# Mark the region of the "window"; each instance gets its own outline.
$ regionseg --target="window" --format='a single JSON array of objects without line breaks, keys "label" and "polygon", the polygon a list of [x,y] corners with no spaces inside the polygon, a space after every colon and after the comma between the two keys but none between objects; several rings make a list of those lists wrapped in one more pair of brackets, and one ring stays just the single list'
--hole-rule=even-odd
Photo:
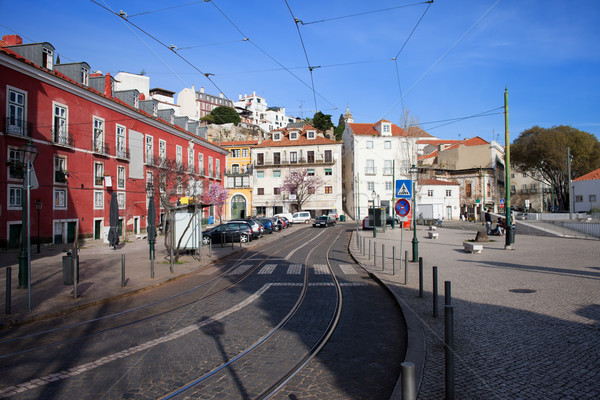
[{"label": "window", "polygon": [[146,141],[145,146],[145,150],[146,164],[151,165],[155,164],[154,163],[153,152],[153,137],[149,135],[146,135],[145,139]]},{"label": "window", "polygon": [[264,153],[257,153],[257,165],[264,165]]},{"label": "window", "polygon": [[260,195],[264,195],[264,188],[257,188],[257,194]]},{"label": "window", "polygon": [[281,156],[280,152],[274,152],[273,155],[273,161],[275,165],[277,165],[281,164]]},{"label": "window", "polygon": [[122,158],[128,158],[126,142],[126,129],[124,126],[116,124],[116,156]]},{"label": "window", "polygon": [[365,174],[370,175],[375,175],[374,159],[369,159],[367,160],[366,161],[366,165]]},{"label": "window", "polygon": [[375,188],[374,183],[373,181],[369,181],[368,183],[367,181],[367,189],[369,193],[369,196],[370,194],[374,189]]},{"label": "window", "polygon": [[257,171],[257,178],[264,178],[264,171]]},{"label": "window", "polygon": [[281,134],[279,133],[274,133],[273,136],[273,140],[276,141],[280,141],[281,139]]},{"label": "window", "polygon": [[67,107],[56,103],[54,103],[53,106],[54,110],[53,115],[53,142],[63,145],[69,145],[68,134],[68,111]]},{"label": "window", "polygon": [[208,165],[208,173],[210,177],[214,176],[213,169],[213,157],[211,156],[209,156]]},{"label": "window", "polygon": [[330,163],[333,161],[332,154],[332,150],[325,150],[324,153],[325,158],[325,162]]},{"label": "window", "polygon": [[281,195],[281,187],[274,187],[274,195]]},{"label": "window", "polygon": [[392,182],[388,181],[386,181],[385,184],[385,189],[386,191],[390,191],[393,190],[393,186]]},{"label": "window", "polygon": [[103,184],[104,175],[103,164],[101,163],[94,163],[94,186],[102,186]]},{"label": "window", "polygon": [[176,163],[177,167],[181,167],[182,163],[182,148],[180,145],[176,145]]},{"label": "window", "polygon": [[391,160],[384,160],[384,175],[392,175],[393,171],[393,161]]},{"label": "window", "polygon": [[589,202],[595,202],[598,200],[596,200],[597,198],[595,194],[590,194],[589,197]]},{"label": "window", "polygon": [[292,132],[290,132],[290,139],[293,140],[297,140],[298,138],[298,133],[294,131]]},{"label": "window", "polygon": [[583,202],[583,195],[576,195],[575,198],[575,202]]},{"label": "window", "polygon": [[151,184],[153,184],[153,175],[151,171],[147,171],[146,174],[146,187],[147,187]]},{"label": "window", "polygon": [[179,175],[176,179],[176,193],[178,194],[182,194],[183,192],[182,178]]},{"label": "window", "polygon": [[248,157],[248,149],[242,149],[242,157]]},{"label": "window", "polygon": [[279,170],[273,170],[273,177],[280,177],[281,175],[281,171]]},{"label": "window", "polygon": [[93,151],[96,152],[100,152],[100,153],[104,152],[104,120],[99,118],[95,117],[93,119]]},{"label": "window", "polygon": [[308,169],[307,172],[307,176],[315,176],[315,170],[313,169]]},{"label": "window", "polygon": [[290,152],[290,163],[297,163],[297,152]]},{"label": "window", "polygon": [[104,201],[103,197],[104,193],[103,191],[94,191],[94,208],[97,209],[103,209],[104,207]]},{"label": "window", "polygon": [[428,190],[427,193],[428,197],[433,197],[434,195],[434,191],[432,190]]},{"label": "window", "polygon": [[188,148],[188,168],[189,172],[193,172],[194,170],[194,158],[195,160],[194,149],[192,148]]},{"label": "window", "polygon": [[316,135],[314,131],[308,131],[307,134],[307,138],[310,139],[315,139]]},{"label": "window", "polygon": [[8,209],[18,209],[22,207],[22,188],[17,186],[9,186],[8,189]]},{"label": "window", "polygon": [[125,167],[123,166],[118,166],[117,169],[117,187],[120,189],[124,189],[125,187]]},{"label": "window", "polygon": [[54,189],[54,209],[65,209],[67,208],[66,197],[66,189],[62,188],[58,189]]},{"label": "window", "polygon": [[215,162],[215,177],[220,178],[220,159],[216,159]]},{"label": "window", "polygon": [[315,194],[316,190],[315,187],[311,186],[312,187],[308,187],[308,194]]},{"label": "window", "polygon": [[230,152],[230,157],[235,158],[241,157],[240,156],[240,149],[231,149]]},{"label": "window", "polygon": [[325,176],[332,176],[332,169],[330,168],[325,168]]},{"label": "window", "polygon": [[383,133],[390,133],[391,131],[391,126],[388,124],[383,124]]},{"label": "window", "polygon": [[[86,68],[82,66],[80,71],[81,75],[81,83],[86,86],[88,86],[89,82],[89,70]],[[136,107],[137,109],[137,106]]]},{"label": "window", "polygon": [[452,190],[447,189],[446,192],[446,197],[451,197],[452,195]]},{"label": "window", "polygon": [[366,148],[368,149],[372,149],[373,147],[373,141],[370,140],[366,142]]},{"label": "window", "polygon": [[27,134],[26,126],[25,122],[26,118],[26,93],[10,88],[8,90],[8,123],[6,128],[8,133],[10,134],[26,136]]},{"label": "window", "polygon": [[324,187],[325,191],[325,194],[331,194],[333,193],[332,186],[326,186]]},{"label": "window", "polygon": [[25,168],[21,160],[22,155],[22,151],[17,148],[11,147],[8,151],[8,175],[9,179],[22,179],[25,175]]},{"label": "window", "polygon": [[125,192],[117,192],[117,196],[118,208],[121,209],[125,209],[126,207],[126,199]]},{"label": "window", "polygon": [[231,172],[234,174],[239,174],[240,170],[240,168],[239,164],[233,164],[231,167]]},{"label": "window", "polygon": [[385,141],[384,144],[384,148],[387,149],[391,149],[391,141],[387,140],[389,141]]},{"label": "window", "polygon": [[465,187],[466,196],[467,198],[471,197],[472,193],[472,187],[471,183],[467,183]]},{"label": "window", "polygon": [[315,155],[314,151],[307,151],[307,162],[310,163],[314,163],[315,161]]},{"label": "window", "polygon": [[43,48],[42,59],[42,67],[44,67],[48,69],[52,69],[53,67],[53,52],[51,49],[47,48]]},{"label": "window", "polygon": [[58,156],[54,156],[54,183],[66,183],[67,181],[66,157]]},{"label": "window", "polygon": [[166,148],[166,141],[161,139],[159,139],[159,155],[158,153],[159,158],[159,162],[161,166],[165,166],[167,149]]},{"label": "window", "polygon": [[198,156],[198,173],[202,175],[203,173],[204,175],[204,168],[203,153],[199,153]]}]

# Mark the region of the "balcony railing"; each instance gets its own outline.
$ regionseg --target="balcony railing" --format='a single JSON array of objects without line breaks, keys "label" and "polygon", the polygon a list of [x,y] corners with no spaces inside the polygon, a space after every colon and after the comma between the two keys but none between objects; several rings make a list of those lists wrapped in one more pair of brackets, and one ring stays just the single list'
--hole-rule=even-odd
[{"label": "balcony railing", "polygon": [[224,171],[224,175],[227,176],[234,176],[251,175],[253,172],[253,168],[252,166],[248,166],[246,167],[242,167],[238,169],[227,169]]},{"label": "balcony railing", "polygon": [[151,166],[156,166],[157,159],[151,154],[146,154],[146,157],[145,164]]},{"label": "balcony railing", "polygon": [[108,143],[94,143],[93,146],[93,152],[97,154],[105,156],[109,156],[110,154],[110,147]]},{"label": "balcony railing", "polygon": [[377,168],[375,167],[365,167],[365,175],[376,175],[377,173]]},{"label": "balcony railing", "polygon": [[257,161],[256,166],[267,166],[290,165],[303,165],[326,164],[334,164],[335,162],[332,157],[325,157],[321,155],[314,158],[303,158],[290,159],[286,157],[274,158],[260,160],[259,158]]},{"label": "balcony railing", "polygon": [[58,130],[60,131],[54,131],[53,134],[53,143],[60,146],[69,147],[74,147],[74,141],[73,137],[69,136],[67,132],[62,131]]},{"label": "balcony railing", "polygon": [[12,117],[6,117],[5,119],[4,132],[7,134],[17,136],[26,137],[31,136],[32,128],[32,124],[27,122],[23,120]]},{"label": "balcony railing", "polygon": [[383,168],[383,175],[387,175],[389,176],[393,175],[393,169],[391,168]]},{"label": "balcony railing", "polygon": [[130,158],[130,153],[128,148],[118,148],[118,146],[115,152],[115,156],[120,159],[125,160],[129,160]]}]

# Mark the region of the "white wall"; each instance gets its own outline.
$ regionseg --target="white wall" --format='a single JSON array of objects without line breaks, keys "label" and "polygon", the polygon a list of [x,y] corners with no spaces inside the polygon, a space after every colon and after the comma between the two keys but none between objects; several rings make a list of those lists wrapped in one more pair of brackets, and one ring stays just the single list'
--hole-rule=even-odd
[{"label": "white wall", "polygon": [[[573,190],[574,212],[589,212],[592,207],[600,208],[600,180],[586,180],[584,181],[573,181]],[[583,197],[581,202],[576,202],[576,196],[581,196]],[[590,196],[595,196],[595,202],[590,200]]]}]

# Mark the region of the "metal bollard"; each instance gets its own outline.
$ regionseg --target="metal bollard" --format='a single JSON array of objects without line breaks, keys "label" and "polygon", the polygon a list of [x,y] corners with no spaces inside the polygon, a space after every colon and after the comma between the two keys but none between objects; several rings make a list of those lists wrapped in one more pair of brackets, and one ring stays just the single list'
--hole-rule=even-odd
[{"label": "metal bollard", "polygon": [[[170,273],[174,273],[173,265],[174,261],[174,251],[173,247],[171,247],[170,252]],[[154,278],[154,275],[153,276]]]},{"label": "metal bollard", "polygon": [[77,300],[78,294],[78,284],[79,272],[78,270],[79,266],[79,262],[78,249],[74,247],[72,260],[73,266],[73,298]]},{"label": "metal bollard", "polygon": [[121,257],[121,286],[124,287],[125,287],[125,254],[122,254]]},{"label": "metal bollard", "polygon": [[438,310],[437,312],[438,304],[438,268],[437,266],[433,266],[433,317],[437,317],[438,315]]},{"label": "metal bollard", "polygon": [[363,237],[362,240],[362,247],[361,245],[362,250],[362,254],[364,257],[366,252],[365,247],[365,237]]},{"label": "metal bollard", "polygon": [[6,290],[5,313],[10,315],[11,311],[11,285],[12,267],[6,267]]},{"label": "metal bollard", "polygon": [[445,308],[445,391],[446,393],[445,400],[454,400],[454,357],[453,312],[453,305],[446,305]]},{"label": "metal bollard", "polygon": [[374,242],[373,245],[373,254],[374,258],[373,256],[374,267],[376,267],[376,261],[377,257],[376,248],[376,242]]},{"label": "metal bollard", "polygon": [[445,281],[445,305],[451,305],[451,281]]},{"label": "metal bollard", "polygon": [[422,298],[423,296],[423,258],[421,257],[419,257],[419,297]]},{"label": "metal bollard", "polygon": [[404,267],[405,275],[404,284],[407,284],[408,268],[408,251],[405,251]]},{"label": "metal bollard", "polygon": [[385,246],[386,245],[382,244],[382,256],[381,254],[382,262],[382,271],[386,270],[385,269]]},{"label": "metal bollard", "polygon": [[396,248],[394,245],[392,248],[392,275],[395,276],[395,264],[396,258],[395,251],[396,253]]},{"label": "metal bollard", "polygon": [[372,259],[371,258],[371,240],[369,240],[368,255],[368,260]]},{"label": "metal bollard", "polygon": [[402,400],[416,400],[416,395],[415,372],[415,365],[411,362],[406,361],[401,364],[401,373],[402,395]]}]

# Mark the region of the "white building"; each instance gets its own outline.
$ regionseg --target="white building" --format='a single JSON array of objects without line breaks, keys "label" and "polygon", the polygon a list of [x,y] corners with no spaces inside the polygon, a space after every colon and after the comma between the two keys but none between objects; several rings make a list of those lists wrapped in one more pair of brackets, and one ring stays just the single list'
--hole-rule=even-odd
[{"label": "white building", "polygon": [[372,192],[375,191],[379,196],[381,206],[386,208],[387,216],[391,216],[394,211],[395,197],[394,188],[396,179],[412,179],[409,172],[411,165],[417,164],[417,140],[432,136],[419,129],[410,131],[405,130],[386,120],[381,120],[373,124],[369,123],[354,123],[351,115],[348,110],[345,115],[346,125],[343,134],[343,146],[344,212],[354,219],[361,219],[368,215],[369,202],[372,202]]},{"label": "white building", "polygon": [[253,203],[254,214],[270,216],[280,213],[293,213],[299,209],[297,199],[282,190],[284,180],[292,172],[302,169],[306,169],[309,176],[317,176],[323,179],[324,185],[316,189],[301,206],[302,210],[311,212],[313,218],[323,214],[336,213],[341,214],[342,206],[342,184],[341,143],[324,137],[323,133],[308,124],[300,123],[293,123],[282,129],[271,132],[271,139],[263,141],[254,147],[252,154],[254,168]]},{"label": "white building", "polygon": [[433,179],[419,179],[417,185],[417,190],[415,194],[417,205],[417,210],[416,214],[419,219],[432,220],[438,220],[440,216],[445,220],[459,220],[460,216],[460,183]]},{"label": "white building", "polygon": [[177,94],[177,104],[180,108],[179,115],[183,115],[193,119],[199,120],[200,119],[211,113],[214,108],[221,106],[234,107],[232,100],[225,98],[222,92],[218,96],[205,93],[204,87],[201,87],[199,91],[196,91],[194,85],[190,88],[185,88]]},{"label": "white building", "polygon": [[239,95],[239,100],[234,103],[235,107],[247,110],[250,114],[249,119],[249,123],[259,126],[263,131],[268,132],[286,127],[290,122],[294,122],[294,119],[285,115],[285,108],[281,107],[267,107],[266,99],[257,95],[254,91],[252,95]]},{"label": "white building", "polygon": [[572,181],[574,205],[574,212],[590,212],[591,209],[595,208],[597,213],[600,208],[600,169],[597,169]]}]

